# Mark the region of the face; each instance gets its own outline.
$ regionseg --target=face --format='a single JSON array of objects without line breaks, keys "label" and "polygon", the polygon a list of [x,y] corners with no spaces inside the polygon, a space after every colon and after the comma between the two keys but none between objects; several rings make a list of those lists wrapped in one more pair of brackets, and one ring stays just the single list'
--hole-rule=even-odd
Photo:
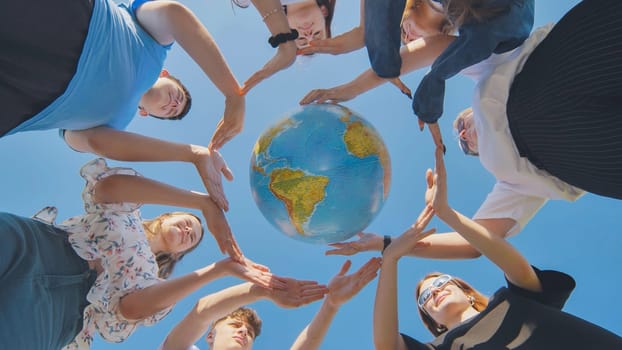
[{"label": "face", "polygon": [[468,297],[461,288],[454,284],[448,275],[442,275],[440,276],[426,279],[421,286],[419,298],[417,301],[418,305],[435,320],[438,324],[446,324],[445,320],[451,316],[464,311],[472,305]]},{"label": "face", "polygon": [[325,18],[328,15],[325,6],[319,7],[315,0],[309,0],[294,3],[287,5],[287,17],[290,27],[297,30],[300,36],[295,40],[296,44],[299,49],[309,46],[309,42],[313,40],[326,39],[327,35],[325,25],[326,25]]},{"label": "face", "polygon": [[253,345],[255,336],[252,328],[244,321],[234,318],[229,317],[215,325],[208,335],[206,339],[212,350],[251,350]]},{"label": "face", "polygon": [[186,104],[186,97],[181,87],[174,81],[164,77],[160,77],[153,86],[142,96],[140,103],[140,114],[144,116],[151,115],[163,118],[170,118],[180,115]]},{"label": "face", "polygon": [[426,1],[414,2],[417,3],[416,7],[405,9],[402,19],[401,28],[401,37],[403,43],[408,43],[420,38],[441,34],[441,29],[444,21],[444,17],[442,13],[430,7],[429,6]]},{"label": "face", "polygon": [[459,120],[458,121],[456,126],[459,139],[459,144],[464,153],[468,155],[478,155],[478,143],[477,134],[473,117],[471,116],[464,117]]},{"label": "face", "polygon": [[175,253],[181,253],[195,246],[200,240],[202,233],[201,224],[194,216],[186,214],[175,214],[162,219],[161,229],[160,233],[168,252]]}]

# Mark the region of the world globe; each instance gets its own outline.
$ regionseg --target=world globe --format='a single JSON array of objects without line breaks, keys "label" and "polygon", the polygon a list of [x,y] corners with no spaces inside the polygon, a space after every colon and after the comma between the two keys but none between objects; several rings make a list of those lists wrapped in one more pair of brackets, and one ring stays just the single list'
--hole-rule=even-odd
[{"label": "world globe", "polygon": [[382,208],[389,192],[391,176],[391,168],[389,154],[385,145],[379,134],[372,125],[356,113],[345,107],[333,104],[311,104],[291,112],[260,135],[253,149],[250,164],[250,182],[253,198],[264,217],[276,228],[289,237],[306,242],[323,244],[346,240],[369,225]]}]

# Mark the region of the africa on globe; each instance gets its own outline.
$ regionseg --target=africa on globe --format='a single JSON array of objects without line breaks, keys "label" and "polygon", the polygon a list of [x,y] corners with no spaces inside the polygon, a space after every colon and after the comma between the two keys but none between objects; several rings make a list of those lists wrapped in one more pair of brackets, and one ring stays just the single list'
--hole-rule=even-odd
[{"label": "africa on globe", "polygon": [[313,104],[298,108],[261,134],[253,149],[250,164],[250,181],[253,198],[265,218],[276,228],[291,238],[313,243],[330,243],[346,240],[369,225],[381,209],[389,193],[391,174],[389,153],[379,134],[371,124],[348,108],[333,104]]}]

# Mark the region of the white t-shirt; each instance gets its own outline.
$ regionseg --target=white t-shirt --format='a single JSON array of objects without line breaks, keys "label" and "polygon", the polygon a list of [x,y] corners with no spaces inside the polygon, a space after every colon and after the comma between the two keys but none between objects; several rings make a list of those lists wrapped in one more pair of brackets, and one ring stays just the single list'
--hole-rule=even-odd
[{"label": "white t-shirt", "polygon": [[508,232],[508,236],[518,233],[544,204],[549,199],[560,199],[574,201],[584,194],[583,190],[570,185],[533,165],[527,158],[520,157],[509,128],[506,109],[510,88],[515,76],[522,70],[524,64],[531,53],[548,34],[554,25],[550,24],[533,32],[523,44],[514,50],[501,54],[493,54],[487,59],[460,72],[474,79],[477,83],[473,99],[473,116],[478,139],[479,158],[483,166],[498,179],[492,191],[475,214],[473,219],[512,218],[518,223]]},{"label": "white t-shirt", "polygon": [[[164,347],[164,343],[165,342],[161,343],[157,350],[167,350]],[[194,345],[191,346],[191,347],[186,350],[200,350],[199,348]]]}]

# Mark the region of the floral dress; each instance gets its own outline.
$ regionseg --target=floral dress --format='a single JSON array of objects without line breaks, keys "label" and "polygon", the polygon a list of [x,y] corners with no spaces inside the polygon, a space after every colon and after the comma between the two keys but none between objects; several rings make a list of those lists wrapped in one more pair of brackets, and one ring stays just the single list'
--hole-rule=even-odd
[{"label": "floral dress", "polygon": [[[86,181],[86,186],[82,194],[86,213],[69,219],[56,226],[69,232],[69,242],[80,257],[86,260],[99,260],[103,270],[98,276],[87,296],[90,303],[84,310],[83,329],[65,349],[89,349],[96,331],[108,342],[121,342],[128,338],[139,325],[150,325],[156,323],[170,312],[170,307],[141,320],[129,320],[123,317],[119,310],[119,302],[122,297],[133,292],[159,283],[162,279],[158,278],[158,266],[154,255],[151,250],[142,226],[138,203],[96,204],[93,199],[94,187],[98,181],[108,176],[116,174],[140,176],[136,171],[128,168],[109,168],[104,159],[99,158],[89,162],[81,168],[80,174]],[[55,209],[51,208],[47,211],[55,217]]]}]

